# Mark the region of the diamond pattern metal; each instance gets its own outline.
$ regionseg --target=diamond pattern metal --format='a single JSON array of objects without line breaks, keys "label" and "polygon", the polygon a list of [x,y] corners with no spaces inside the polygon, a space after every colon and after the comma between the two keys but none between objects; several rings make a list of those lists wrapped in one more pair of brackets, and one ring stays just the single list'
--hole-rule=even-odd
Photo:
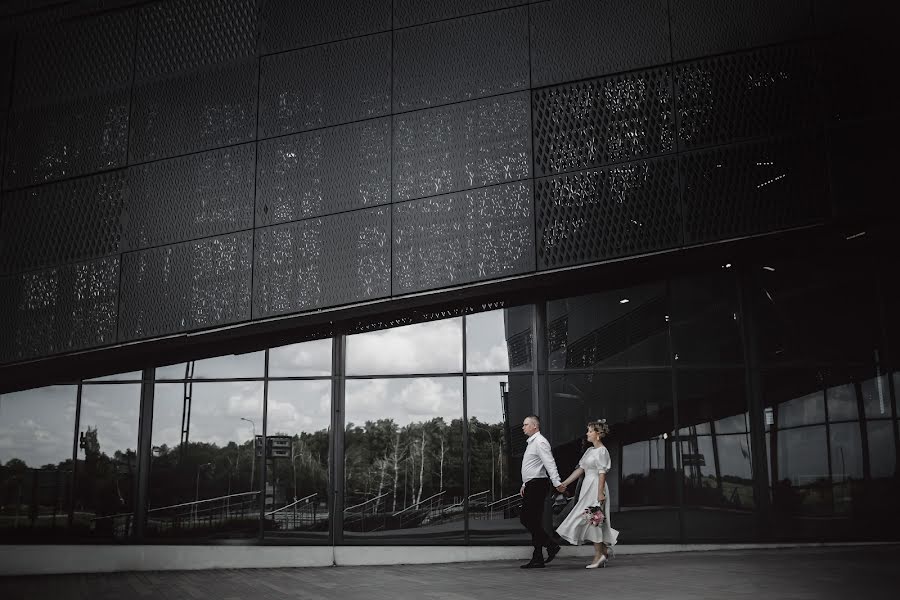
[{"label": "diamond pattern metal", "polygon": [[135,79],[140,82],[182,73],[202,67],[243,60],[256,55],[257,13],[256,0],[172,0],[165,2],[158,2],[140,9],[137,50],[135,60]]},{"label": "diamond pattern metal", "polygon": [[391,26],[391,0],[369,0],[362,2],[355,0],[318,0],[310,2],[299,2],[295,0],[268,0],[260,6],[260,47],[263,54],[277,52],[390,30]]},{"label": "diamond pattern metal", "polygon": [[682,241],[676,158],[672,157],[623,164],[537,180],[535,185],[538,237],[538,269],[545,269],[577,264],[680,246]]},{"label": "diamond pattern metal", "polygon": [[123,250],[132,250],[216,235],[253,227],[253,204],[255,149],[254,144],[246,144],[180,158],[150,163],[129,168],[129,186],[123,213]]},{"label": "diamond pattern metal", "polygon": [[301,221],[257,230],[255,262],[253,314],[254,318],[301,311],[388,296],[390,292],[391,259],[390,254],[390,207],[378,207],[331,216]]},{"label": "diamond pattern metal", "polygon": [[488,96],[527,88],[529,83],[528,50],[528,8],[520,8],[459,19],[418,27],[399,30],[394,35],[394,87],[393,104],[395,112],[410,110]]},{"label": "diamond pattern metal", "polygon": [[97,260],[11,276],[0,280],[0,313],[6,317],[0,320],[0,362],[11,362],[109,344],[115,342],[119,257],[109,257]]},{"label": "diamond pattern metal", "polygon": [[62,98],[70,99],[87,95],[125,89],[130,86],[134,38],[135,17],[133,12],[120,12],[67,23],[41,30],[35,34],[23,36],[18,44],[14,101],[14,106],[32,106],[38,103],[59,103]]},{"label": "diamond pattern metal", "polygon": [[180,332],[196,330],[250,319],[250,304],[252,233],[248,231],[124,254],[120,298],[119,341],[139,339]]},{"label": "diamond pattern metal", "polygon": [[684,223],[686,243],[696,243],[782,229],[818,221],[823,217],[825,192],[823,184],[824,161],[817,144],[786,140],[776,140],[717,148],[683,155],[680,159],[681,178],[684,189]]},{"label": "diamond pattern metal", "polygon": [[266,225],[296,220],[382,204],[390,203],[391,119],[387,117],[265,141],[259,144],[258,185],[256,208],[256,224]]},{"label": "diamond pattern metal", "polygon": [[3,195],[2,216],[0,223],[0,273],[8,273],[35,269],[119,253],[121,229],[120,222],[125,184],[124,170],[110,173],[17,191]]},{"label": "diamond pattern metal", "polygon": [[251,141],[255,138],[256,112],[257,60],[211,68],[192,74],[135,86],[130,157],[131,164]]},{"label": "diamond pattern metal", "polygon": [[666,0],[565,0],[531,5],[531,52],[532,86],[536,87],[644,68],[668,62],[670,58],[669,27]]},{"label": "diamond pattern metal", "polygon": [[260,138],[292,133],[390,114],[391,76],[391,34],[380,34],[266,57],[261,60],[259,127]]},{"label": "diamond pattern metal", "polygon": [[393,198],[398,201],[526,178],[531,174],[530,97],[527,91],[498,97],[419,111],[394,117]]},{"label": "diamond pattern metal", "polygon": [[800,130],[817,119],[815,66],[810,48],[803,46],[782,46],[698,61],[678,66],[675,71],[677,120],[680,147],[686,149],[770,135],[789,130]]},{"label": "diamond pattern metal", "polygon": [[124,165],[128,140],[129,114],[129,100],[127,90],[64,102],[66,103],[23,108],[11,112],[4,187],[8,189],[107,170]]},{"label": "diamond pattern metal", "polygon": [[655,69],[536,90],[533,95],[534,121],[535,170],[537,177],[674,151],[674,121],[670,74],[668,69]]},{"label": "diamond pattern metal", "polygon": [[393,220],[393,293],[406,293],[513,275],[534,270],[534,232],[532,188],[530,180],[442,196],[395,204]]},{"label": "diamond pattern metal", "polygon": [[528,0],[444,0],[440,2],[423,2],[419,0],[394,0],[394,22],[396,27],[403,27],[484,12],[492,11],[513,6],[526,4]]}]

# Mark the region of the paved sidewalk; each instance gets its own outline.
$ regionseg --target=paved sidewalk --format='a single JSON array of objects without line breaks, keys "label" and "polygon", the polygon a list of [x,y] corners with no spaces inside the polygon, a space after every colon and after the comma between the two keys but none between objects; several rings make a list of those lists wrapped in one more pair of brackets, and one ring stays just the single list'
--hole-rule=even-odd
[{"label": "paved sidewalk", "polygon": [[900,597],[900,546],[865,546],[857,547],[699,552],[670,555],[624,555],[615,558],[607,569],[584,570],[584,558],[559,558],[543,570],[519,570],[519,562],[508,561],[384,567],[350,567],[159,572],[0,578],[0,596],[6,600],[121,600],[125,599],[218,600],[243,599],[249,600],[314,599],[392,600],[399,597],[432,600],[555,598],[579,600],[660,600],[713,598],[725,600],[821,599],[872,600]]}]

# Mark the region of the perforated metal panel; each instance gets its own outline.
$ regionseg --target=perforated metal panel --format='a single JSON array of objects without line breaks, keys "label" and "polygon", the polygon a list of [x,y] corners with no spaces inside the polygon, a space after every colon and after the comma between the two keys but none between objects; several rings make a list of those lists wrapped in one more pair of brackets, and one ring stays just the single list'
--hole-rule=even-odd
[{"label": "perforated metal panel", "polygon": [[390,256],[390,207],[368,209],[259,229],[256,233],[253,316],[258,317],[295,312],[388,296],[390,292],[391,261]]},{"label": "perforated metal panel", "polygon": [[388,117],[264,141],[259,144],[258,185],[256,208],[256,222],[262,226],[375,205],[390,203],[391,121]]},{"label": "perforated metal panel", "polygon": [[134,38],[135,17],[133,12],[120,12],[89,19],[83,19],[41,30],[31,35],[22,36],[18,42],[14,102],[15,106],[25,106],[37,103],[60,103],[60,99],[71,99],[86,95],[123,89],[130,85]]},{"label": "perforated metal panel", "polygon": [[0,274],[34,269],[117,253],[119,249],[121,229],[120,221],[125,183],[124,170],[111,173],[57,183],[4,194],[0,224]]},{"label": "perforated metal panel", "polygon": [[537,176],[582,169],[593,166],[674,151],[674,121],[670,72],[663,68],[541,89],[533,92],[534,120],[535,169]]},{"label": "perforated metal panel", "polygon": [[[724,2],[720,0],[671,0],[672,50],[674,61],[777,43],[805,37],[812,33],[812,12],[809,0],[743,0],[739,2]],[[822,6],[828,2],[819,2]]]},{"label": "perforated metal panel", "polygon": [[531,169],[531,146],[529,96],[527,91],[498,97],[419,111],[394,117],[393,197],[395,201],[444,193],[529,177]]},{"label": "perforated metal panel", "polygon": [[119,340],[123,341],[206,328],[250,319],[250,302],[252,233],[248,231],[124,254],[120,299]]},{"label": "perforated metal panel", "polygon": [[394,0],[394,23],[396,27],[403,27],[500,9],[520,5],[526,4],[529,0],[444,0],[440,2],[424,2],[420,0]]},{"label": "perforated metal panel", "polygon": [[537,87],[658,65],[670,61],[667,0],[566,0],[540,3],[531,7],[531,52],[532,86]]},{"label": "perforated metal panel", "polygon": [[680,65],[675,69],[677,117],[680,148],[692,148],[804,128],[817,119],[815,69],[811,50],[804,46],[780,46],[746,53],[724,56]]},{"label": "perforated metal panel", "polygon": [[0,321],[0,361],[9,362],[114,343],[116,332],[117,290],[119,271],[119,257],[109,257],[97,260],[11,276],[0,280],[0,314],[5,315]]},{"label": "perforated metal panel", "polygon": [[251,141],[255,138],[256,110],[257,61],[252,60],[134,86],[133,131],[130,143],[130,163],[136,163]]},{"label": "perforated metal panel", "polygon": [[631,163],[536,180],[535,186],[538,248],[538,268],[543,269],[576,264],[679,246],[682,242],[676,158],[672,157]]},{"label": "perforated metal panel", "polygon": [[317,0],[302,2],[295,0],[266,0],[260,6],[260,48],[262,53],[272,53],[384,31],[391,29],[391,0],[369,0],[362,2],[355,0]]},{"label": "perforated metal panel", "polygon": [[404,111],[493,95],[527,88],[529,84],[528,49],[528,18],[527,7],[441,22],[431,25],[398,30],[394,38],[393,106],[395,111]]},{"label": "perforated metal panel", "polygon": [[380,34],[267,57],[261,60],[259,128],[261,138],[297,132],[389,114],[391,87],[391,34]]},{"label": "perforated metal panel", "polygon": [[523,181],[437,197],[395,204],[393,220],[393,293],[398,294],[461,284],[522,273],[534,270],[534,229],[531,181]]},{"label": "perforated metal panel", "polygon": [[255,157],[255,145],[247,144],[169,160],[150,163],[129,168],[129,184],[123,213],[123,250],[130,250],[167,244],[251,228],[253,224],[253,200]]},{"label": "perforated metal panel", "polygon": [[244,60],[256,54],[257,16],[256,0],[169,0],[148,5],[140,10],[137,51],[135,59],[135,77],[138,82],[179,74],[202,67]]},{"label": "perforated metal panel", "polygon": [[824,163],[817,144],[787,140],[777,140],[718,148],[686,154],[680,158],[681,177],[684,190],[684,213],[686,243],[701,242],[781,229],[813,222],[822,218],[825,198],[823,181]]}]

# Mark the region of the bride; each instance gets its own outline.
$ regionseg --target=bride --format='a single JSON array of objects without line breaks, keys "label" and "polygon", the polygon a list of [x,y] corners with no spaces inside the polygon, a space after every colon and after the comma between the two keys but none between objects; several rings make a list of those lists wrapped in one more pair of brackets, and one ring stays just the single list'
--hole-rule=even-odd
[{"label": "bride", "polygon": [[[588,422],[586,437],[590,445],[579,462],[579,467],[561,484],[566,486],[575,481],[584,473],[585,478],[580,491],[580,496],[569,514],[556,530],[560,537],[574,545],[580,545],[584,540],[594,543],[594,561],[585,568],[604,567],[608,561],[611,547],[616,544],[618,532],[610,526],[610,512],[608,508],[608,486],[606,482],[606,475],[611,466],[610,454],[601,441],[610,432],[605,420]],[[598,526],[591,525],[585,520],[584,509],[600,504],[606,516],[604,522]]]}]

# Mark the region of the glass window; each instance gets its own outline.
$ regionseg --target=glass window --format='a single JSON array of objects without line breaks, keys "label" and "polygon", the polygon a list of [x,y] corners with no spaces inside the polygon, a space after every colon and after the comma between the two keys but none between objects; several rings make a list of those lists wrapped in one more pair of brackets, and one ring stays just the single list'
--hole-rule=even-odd
[{"label": "glass window", "polygon": [[510,540],[526,541],[531,539],[519,521],[522,500],[519,491],[521,484],[521,461],[527,440],[521,430],[521,423],[533,410],[532,376],[528,375],[472,376],[466,379],[470,452],[469,473],[470,483],[469,508],[469,535],[475,539],[495,541]]},{"label": "glass window", "polygon": [[107,385],[83,385],[82,392],[79,430],[77,474],[75,496],[75,520],[90,530],[93,536],[123,539],[131,535],[133,523],[133,487],[137,464],[136,452],[137,446],[141,384],[111,384]]},{"label": "glass window", "polygon": [[814,371],[773,370],[763,372],[764,401],[766,406],[771,408],[774,422],[770,425],[782,428],[814,424],[825,422],[825,397],[819,374]]},{"label": "glass window", "polygon": [[326,540],[329,532],[328,465],[330,430],[331,380],[305,380],[301,381],[275,381],[268,383],[268,443],[272,449],[268,458],[266,508],[265,537],[298,537]]},{"label": "glass window", "polygon": [[834,513],[845,514],[851,512],[855,495],[862,496],[863,462],[860,429],[859,422],[833,424],[830,427],[831,469],[831,477],[833,488],[833,495]]},{"label": "glass window", "polygon": [[870,421],[866,424],[867,430],[870,470],[871,479],[886,479],[893,478],[895,474],[896,462],[893,423],[889,420],[879,420],[877,421]]},{"label": "glass window", "polygon": [[466,317],[466,333],[467,371],[471,373],[480,372],[493,372],[515,370],[530,370],[533,364],[532,355],[533,334],[532,323],[533,306],[522,306],[513,308],[474,314]]},{"label": "glass window", "polygon": [[861,390],[866,418],[890,418],[892,415],[889,382],[886,375],[881,376],[864,380],[861,384]]},{"label": "glass window", "polygon": [[204,382],[161,384],[155,386],[154,412],[152,437],[153,455],[151,466],[147,536],[158,538],[204,538],[255,537],[259,531],[259,464],[254,455],[254,435],[262,435],[262,412],[263,382]]},{"label": "glass window", "polygon": [[778,431],[770,449],[775,457],[771,478],[773,482],[773,502],[776,510],[788,515],[807,514],[828,514],[832,511],[825,426],[813,426]]},{"label": "glass window", "polygon": [[[0,528],[4,540],[26,539],[31,540],[43,539],[50,540],[64,533],[67,527],[72,479],[72,459],[77,391],[76,386],[53,386],[0,395],[0,492],[2,496],[2,514]],[[80,529],[77,533],[86,533],[83,521],[79,520]]]},{"label": "glass window", "polygon": [[344,475],[345,483],[343,526],[345,539],[350,540],[414,537],[418,543],[425,540],[436,542],[459,541],[463,539],[464,521],[463,451],[462,438],[462,379],[456,377],[436,378],[350,380],[346,382],[345,439]]},{"label": "glass window", "polygon": [[624,289],[552,301],[547,304],[548,345],[551,369],[578,369],[599,366],[652,366],[669,364],[666,286],[663,282]]},{"label": "glass window", "polygon": [[332,350],[332,339],[328,338],[272,348],[269,352],[269,377],[277,377],[331,376]]},{"label": "glass window", "polygon": [[347,341],[347,374],[354,375],[421,374],[462,372],[462,318],[453,318],[444,320],[424,323],[348,336]]},{"label": "glass window", "polygon": [[262,378],[264,374],[265,361],[264,350],[250,353],[226,355],[160,367],[156,368],[156,380],[209,379]]},{"label": "glass window", "polygon": [[720,274],[706,275],[672,280],[672,295],[671,323],[673,351],[677,356],[678,364],[738,364],[742,362],[743,356],[736,283],[731,270],[726,270]]},{"label": "glass window", "polygon": [[850,383],[829,387],[826,391],[826,395],[829,421],[833,422],[837,421],[858,420],[859,415],[855,385]]},{"label": "glass window", "polygon": [[561,473],[564,477],[574,469],[584,450],[586,423],[605,417],[612,431],[605,441],[613,462],[613,475],[609,476],[611,519],[629,533],[629,539],[656,541],[679,539],[679,530],[676,494],[676,454],[671,393],[671,372],[659,371],[583,374],[555,374],[550,376],[550,438]]},{"label": "glass window", "polygon": [[113,381],[141,381],[142,377],[142,371],[131,371],[133,372],[122,373],[109,375],[86,380],[84,381],[87,383]]}]

